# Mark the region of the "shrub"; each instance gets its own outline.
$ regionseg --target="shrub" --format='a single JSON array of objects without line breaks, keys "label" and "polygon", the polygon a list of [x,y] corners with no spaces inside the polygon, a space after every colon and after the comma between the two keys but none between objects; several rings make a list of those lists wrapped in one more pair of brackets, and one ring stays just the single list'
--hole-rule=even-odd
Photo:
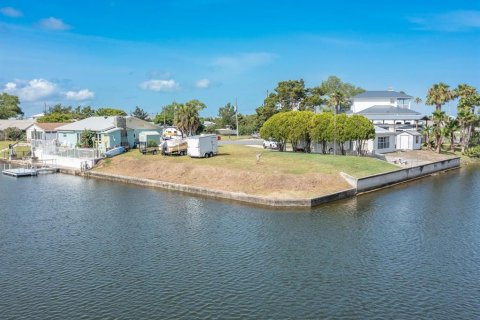
[{"label": "shrub", "polygon": [[9,127],[4,130],[4,134],[6,139],[9,140],[25,140],[25,136],[26,137],[24,132],[18,128],[14,127]]},{"label": "shrub", "polygon": [[467,155],[469,157],[480,157],[480,146],[476,146],[471,148],[470,147],[467,151],[466,149],[465,155]]}]

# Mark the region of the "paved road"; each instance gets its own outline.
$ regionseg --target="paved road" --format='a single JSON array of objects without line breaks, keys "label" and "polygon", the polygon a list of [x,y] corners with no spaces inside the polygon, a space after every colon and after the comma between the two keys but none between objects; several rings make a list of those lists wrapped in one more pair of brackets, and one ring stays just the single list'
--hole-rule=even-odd
[{"label": "paved road", "polygon": [[237,145],[262,145],[263,141],[263,139],[250,139],[234,140],[230,140],[227,138],[222,137],[222,140],[219,140],[219,144],[222,145],[232,145],[230,144]]}]

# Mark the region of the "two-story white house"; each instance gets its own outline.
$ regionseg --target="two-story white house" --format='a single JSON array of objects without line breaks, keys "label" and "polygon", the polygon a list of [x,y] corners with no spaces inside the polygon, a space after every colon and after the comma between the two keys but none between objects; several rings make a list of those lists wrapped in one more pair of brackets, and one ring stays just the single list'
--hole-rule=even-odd
[{"label": "two-story white house", "polygon": [[384,153],[394,151],[398,149],[407,150],[421,149],[421,135],[417,132],[418,126],[418,122],[423,118],[422,114],[411,109],[411,104],[413,97],[402,92],[398,92],[391,90],[383,91],[366,91],[353,97],[350,114],[357,114],[362,115],[372,121],[375,126],[376,138],[368,144],[368,149],[377,153]]},{"label": "two-story white house", "polygon": [[363,115],[372,121],[374,124],[391,125],[392,131],[396,131],[395,128],[397,124],[408,124],[413,125],[423,118],[422,114],[411,109],[411,102],[413,97],[402,92],[398,92],[391,90],[386,90],[384,91],[366,91],[353,97],[352,102],[351,113]]}]

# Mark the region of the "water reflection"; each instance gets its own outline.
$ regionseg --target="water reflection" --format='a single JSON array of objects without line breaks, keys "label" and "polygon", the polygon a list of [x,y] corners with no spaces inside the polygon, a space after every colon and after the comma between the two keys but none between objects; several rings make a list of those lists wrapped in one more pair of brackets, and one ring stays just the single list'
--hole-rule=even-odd
[{"label": "water reflection", "polygon": [[480,277],[477,269],[480,264],[480,172],[479,168],[470,167],[464,170],[449,173],[304,211],[273,210],[108,182],[61,175],[54,175],[23,179],[0,177],[0,227],[0,309],[4,318],[323,318],[480,318]]}]

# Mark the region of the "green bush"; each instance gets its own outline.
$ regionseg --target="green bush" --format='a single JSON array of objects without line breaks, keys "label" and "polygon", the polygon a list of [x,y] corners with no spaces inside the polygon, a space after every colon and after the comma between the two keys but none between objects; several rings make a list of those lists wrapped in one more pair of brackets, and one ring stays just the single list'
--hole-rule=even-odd
[{"label": "green bush", "polygon": [[18,128],[14,127],[9,127],[4,130],[5,139],[14,141],[21,140],[25,140],[26,136],[24,132]]},{"label": "green bush", "polygon": [[469,157],[480,157],[480,146],[476,146],[471,148],[470,147],[467,151],[466,149],[465,155],[467,155]]}]

